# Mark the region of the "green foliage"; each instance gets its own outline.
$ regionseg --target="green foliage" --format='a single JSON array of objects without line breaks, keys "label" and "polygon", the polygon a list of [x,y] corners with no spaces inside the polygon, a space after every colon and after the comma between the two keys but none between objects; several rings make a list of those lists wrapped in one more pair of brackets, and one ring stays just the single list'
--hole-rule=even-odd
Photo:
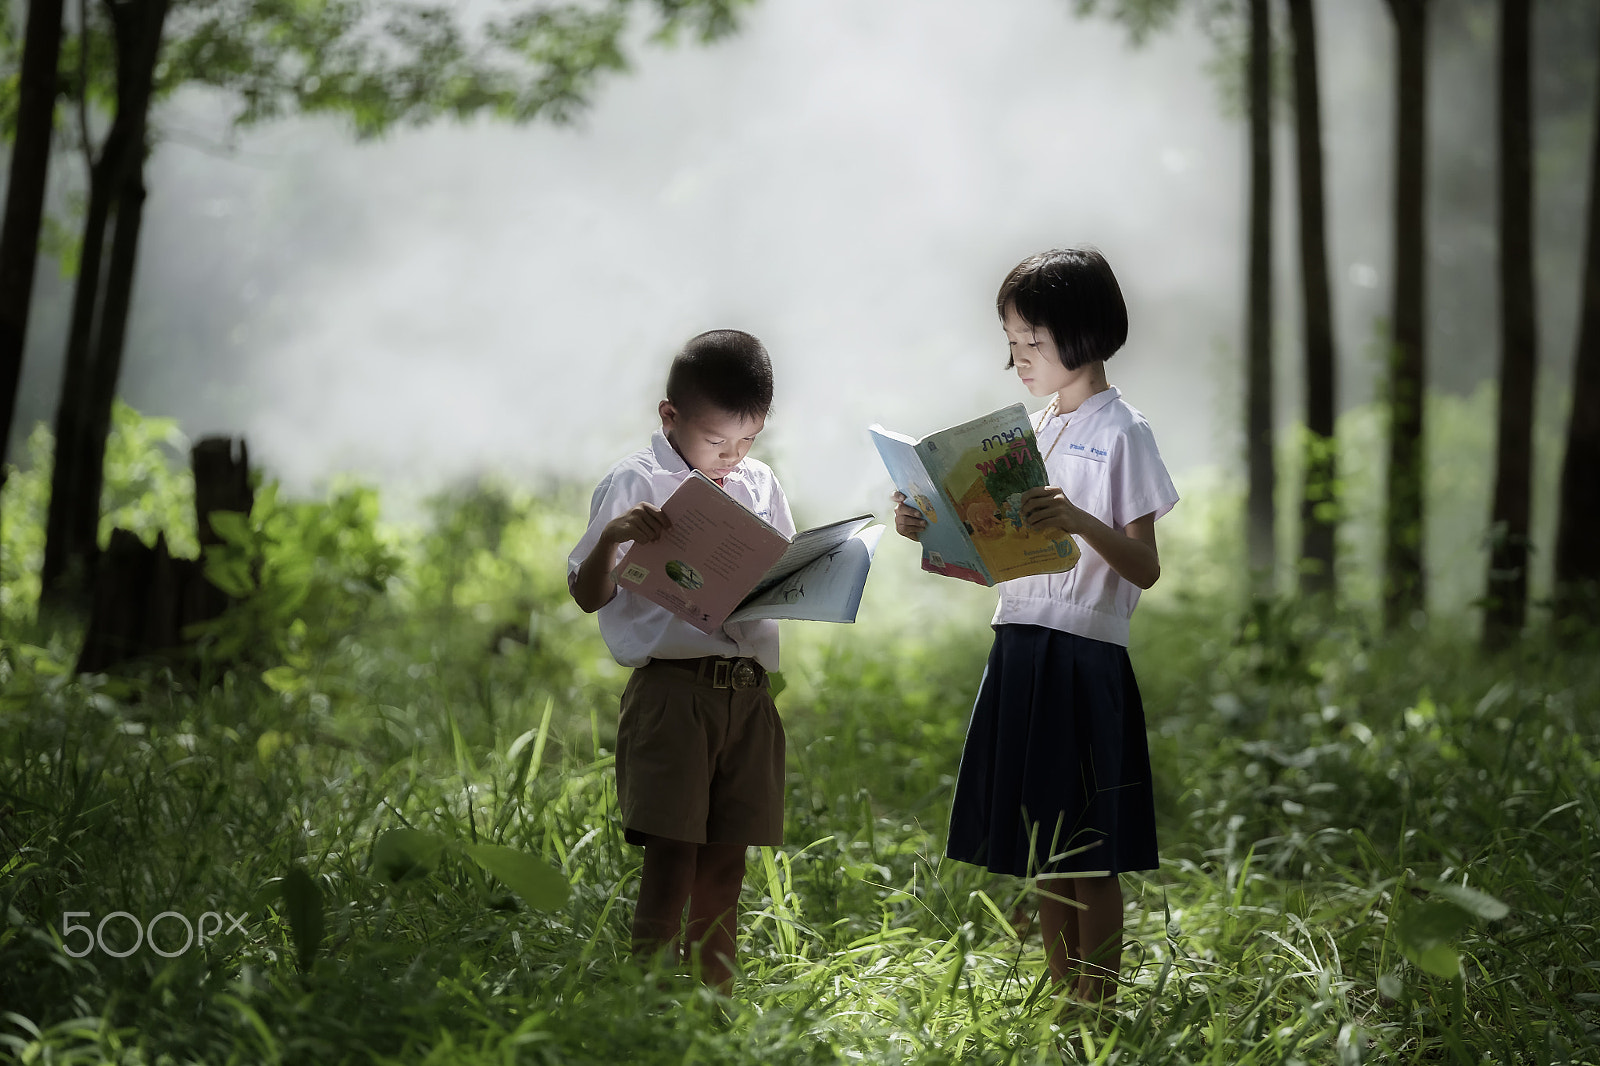
[{"label": "green foliage", "polygon": [[1507,917],[1509,909],[1504,903],[1482,892],[1464,885],[1448,884],[1425,878],[1419,884],[1440,897],[1406,909],[1394,920],[1396,938],[1402,951],[1408,959],[1423,970],[1436,976],[1454,978],[1461,975],[1461,964],[1457,944],[1475,917],[1490,921]]},{"label": "green foliage", "polygon": [[[173,555],[193,558],[199,553],[195,530],[192,475],[187,465],[188,443],[173,419],[146,417],[119,401],[114,407],[111,430],[107,441],[99,539],[104,547],[113,528],[129,528],[148,546],[163,536]],[[47,427],[40,422],[29,435],[22,466],[10,465],[0,506],[0,627],[19,625],[31,618],[37,606],[54,442]]]},{"label": "green foliage", "polygon": [[41,423],[30,433],[25,449],[24,468],[7,463],[7,478],[0,492],[0,627],[8,630],[32,616],[39,597],[39,575],[44,553],[44,534],[49,492],[49,472],[53,442],[47,428]]},{"label": "green foliage", "polygon": [[[916,573],[911,548],[885,543],[856,628],[797,626],[785,634],[788,807],[785,845],[751,853],[739,945],[744,972],[729,1002],[629,959],[629,925],[640,860],[614,822],[615,709],[624,678],[565,590],[565,555],[583,525],[583,496],[483,484],[438,497],[424,530],[385,530],[367,503],[263,504],[261,514],[222,523],[256,590],[273,552],[313,558],[304,606],[341,589],[360,606],[295,612],[305,664],[262,674],[254,658],[201,688],[157,677],[119,684],[70,673],[71,649],[51,640],[0,645],[0,797],[8,856],[0,862],[0,1039],[17,1059],[471,1061],[777,1063],[1291,1062],[1588,1061],[1600,1036],[1600,962],[1585,931],[1600,921],[1594,828],[1600,815],[1600,655],[1529,646],[1492,657],[1446,631],[1380,636],[1365,609],[1327,615],[1284,602],[1234,614],[1205,523],[1222,512],[1191,487],[1184,506],[1205,520],[1163,541],[1163,559],[1192,559],[1188,589],[1142,606],[1131,647],[1147,709],[1164,861],[1160,872],[1126,878],[1128,947],[1120,1005],[1103,1019],[1056,1009],[1036,932],[1010,922],[1031,886],[940,859],[953,775],[987,643],[987,595]],[[233,913],[241,924],[176,957],[68,953],[62,914],[117,912]],[[385,557],[384,593],[361,576]]]},{"label": "green foliage", "polygon": [[519,122],[541,119],[568,122],[584,107],[605,75],[628,69],[623,41],[637,7],[654,9],[654,38],[669,43],[685,30],[703,42],[732,33],[745,0],[609,0],[599,3],[515,3],[479,22],[450,4],[372,3],[365,0],[192,0],[174,5],[160,76],[163,94],[190,82],[230,91],[241,103],[235,121],[246,126],[294,112],[343,114],[361,136],[373,136],[397,125],[425,123],[442,116],[464,119],[482,112]]},{"label": "green foliage", "polygon": [[397,884],[431,874],[447,850],[455,850],[498,878],[515,892],[529,905],[542,910],[551,910],[562,906],[570,892],[570,886],[560,872],[541,860],[512,848],[494,844],[456,844],[441,835],[407,828],[389,830],[378,837],[373,847],[373,867],[392,883]]},{"label": "green foliage", "polygon": [[1125,26],[1134,45],[1141,45],[1154,33],[1164,29],[1176,16],[1181,6],[1181,0],[1073,0],[1075,12],[1079,17],[1103,14]]},{"label": "green foliage", "polygon": [[[553,4],[519,0],[482,19],[450,3],[414,3],[391,0],[172,0],[156,75],[156,99],[166,98],[188,84],[230,92],[238,103],[234,122],[247,126],[298,112],[347,116],[359,136],[375,136],[397,125],[422,124],[445,116],[463,119],[482,113],[521,122],[535,119],[568,122],[585,106],[605,76],[629,69],[624,41],[636,21],[652,22],[647,38],[670,46],[684,36],[706,44],[735,32],[741,11],[753,0],[607,0]],[[70,33],[63,37],[60,68],[65,94],[107,112],[116,110],[115,51],[110,23],[100,3],[92,3],[88,35]],[[0,130],[9,135],[15,120],[16,80],[22,42],[9,5],[0,14]]]},{"label": "green foliage", "polygon": [[192,477],[188,464],[189,442],[179,429],[175,419],[147,417],[118,400],[113,409],[111,430],[105,455],[99,543],[106,546],[113,528],[131,529],[146,545],[153,545],[158,537],[164,537],[172,555],[189,558],[198,556]]},{"label": "green foliage", "polygon": [[297,693],[335,645],[371,614],[400,562],[393,536],[379,530],[377,494],[368,487],[346,486],[335,489],[325,502],[282,502],[275,482],[258,491],[250,514],[214,513],[210,525],[224,541],[205,552],[205,577],[237,601],[219,619],[202,627],[210,653],[224,664],[247,658],[271,669],[264,679],[280,692]]}]

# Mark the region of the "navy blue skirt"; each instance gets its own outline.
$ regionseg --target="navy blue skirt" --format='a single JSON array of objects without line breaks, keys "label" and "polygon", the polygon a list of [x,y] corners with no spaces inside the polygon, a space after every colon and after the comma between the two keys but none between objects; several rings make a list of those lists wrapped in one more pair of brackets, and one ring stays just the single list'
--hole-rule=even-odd
[{"label": "navy blue skirt", "polygon": [[951,858],[1017,876],[1075,872],[1153,870],[1158,866],[1151,770],[1142,703],[1125,647],[1035,625],[995,625],[995,638],[970,721],[956,786],[947,851]]}]

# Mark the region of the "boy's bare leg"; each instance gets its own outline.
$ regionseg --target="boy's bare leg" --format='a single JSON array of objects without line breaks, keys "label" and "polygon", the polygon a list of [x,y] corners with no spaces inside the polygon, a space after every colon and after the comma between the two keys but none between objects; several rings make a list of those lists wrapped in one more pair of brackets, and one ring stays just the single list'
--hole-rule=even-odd
[{"label": "boy's bare leg", "polygon": [[698,844],[649,835],[644,846],[644,862],[632,931],[632,952],[636,958],[646,957],[667,949],[674,960],[685,907],[695,881]]},{"label": "boy's bare leg", "polygon": [[1081,971],[1081,946],[1078,908],[1068,901],[1075,899],[1072,877],[1040,878],[1038,885],[1040,925],[1047,954],[1047,963],[1052,977],[1059,983],[1071,986]]},{"label": "boy's bare leg", "polygon": [[1073,879],[1075,897],[1086,906],[1077,916],[1082,960],[1082,971],[1077,978],[1073,995],[1091,1004],[1107,1003],[1115,998],[1121,961],[1124,924],[1123,900],[1118,876],[1110,876]]},{"label": "boy's bare leg", "polygon": [[746,846],[741,844],[712,843],[698,847],[693,885],[689,898],[688,942],[691,951],[698,949],[702,981],[726,995],[731,990],[735,957],[739,897],[746,868]]}]

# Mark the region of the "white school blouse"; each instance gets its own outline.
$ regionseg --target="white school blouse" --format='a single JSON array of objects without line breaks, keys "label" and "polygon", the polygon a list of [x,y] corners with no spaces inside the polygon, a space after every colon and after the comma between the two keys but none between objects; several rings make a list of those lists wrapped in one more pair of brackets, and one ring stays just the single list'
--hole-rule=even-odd
[{"label": "white school blouse", "polygon": [[[1123,400],[1119,389],[1114,386],[1087,399],[1074,411],[1045,418],[1043,410],[1032,416],[1041,455],[1048,452],[1045,468],[1051,484],[1061,488],[1074,504],[1119,531],[1136,518],[1153,513],[1159,519],[1180,499],[1162,460],[1149,424],[1141,413]],[[1070,572],[1020,578],[998,583],[999,601],[992,624],[1015,623],[1034,624],[1124,646],[1128,644],[1129,620],[1142,590],[1116,573],[1082,538],[1077,538],[1083,554]]]},{"label": "white school blouse", "polygon": [[[666,609],[621,587],[613,598],[597,612],[601,634],[618,664],[635,668],[646,664],[650,658],[691,658],[709,655],[754,657],[768,670],[779,669],[778,622],[767,620],[727,625],[707,635]],[[661,506],[691,473],[691,469],[658,428],[648,445],[614,465],[598,484],[591,501],[590,525],[568,558],[570,588],[582,564],[596,544],[605,525],[642,501]],[[767,465],[748,456],[725,477],[723,489],[738,502],[789,537],[796,533],[789,506],[779,483]],[[631,545],[631,541],[620,545],[611,561],[613,567]]]}]

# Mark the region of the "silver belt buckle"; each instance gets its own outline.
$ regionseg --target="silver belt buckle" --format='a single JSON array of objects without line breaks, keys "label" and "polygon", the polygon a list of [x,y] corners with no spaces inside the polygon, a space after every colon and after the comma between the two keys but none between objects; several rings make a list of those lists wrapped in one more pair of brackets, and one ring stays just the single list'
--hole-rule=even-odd
[{"label": "silver belt buckle", "polygon": [[741,689],[754,687],[758,682],[757,672],[753,664],[747,659],[740,658],[733,666],[731,679],[734,688]]}]

